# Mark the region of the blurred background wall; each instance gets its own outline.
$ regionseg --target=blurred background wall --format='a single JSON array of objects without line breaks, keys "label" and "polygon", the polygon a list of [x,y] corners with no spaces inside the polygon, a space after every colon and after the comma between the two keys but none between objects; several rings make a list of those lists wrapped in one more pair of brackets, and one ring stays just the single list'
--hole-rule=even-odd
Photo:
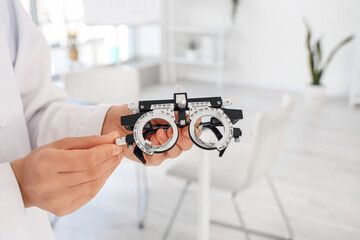
[{"label": "blurred background wall", "polygon": [[[111,26],[86,26],[84,22],[84,9],[83,2],[79,0],[70,1],[50,0],[37,0],[37,21],[53,48],[53,55],[58,55],[54,61],[58,61],[61,55],[56,47],[65,45],[67,40],[67,31],[75,31],[78,35],[78,41],[82,43],[80,57],[80,61],[87,65],[105,64],[118,61],[106,55],[100,41],[89,42],[89,40],[98,40],[103,39],[103,44],[110,48],[115,46],[117,41],[120,49],[120,60],[125,61],[133,57],[144,58],[161,59],[161,52],[164,48],[166,38],[161,38],[162,22],[169,14],[173,14],[177,22],[183,25],[191,24],[197,26],[221,26],[229,32],[226,36],[226,75],[223,79],[225,83],[295,91],[303,91],[310,79],[305,42],[306,34],[303,19],[307,19],[311,26],[315,37],[321,37],[323,41],[323,50],[325,57],[340,40],[351,34],[358,36],[360,29],[359,1],[353,0],[320,0],[316,1],[282,0],[265,1],[267,0],[240,1],[235,23],[231,23],[231,1],[220,1],[214,0],[204,4],[204,1],[176,1],[176,11],[169,13],[166,5],[173,1],[164,1],[165,6],[160,15],[157,22],[133,26],[117,25],[118,30]],[[338,53],[324,77],[324,84],[329,95],[345,96],[349,95],[357,48],[360,40],[355,40]],[[90,55],[94,51],[90,45],[99,45],[95,48],[102,48],[96,58]],[[200,80],[211,81],[212,71],[205,70],[208,74]],[[26,8],[31,12],[31,5],[29,0],[22,0]],[[62,62],[53,67],[61,69],[64,63]],[[170,82],[169,76],[165,75],[163,81]]]},{"label": "blurred background wall", "polygon": [[[303,19],[306,18],[310,24],[316,37],[322,37],[324,44],[324,50],[325,56],[342,39],[351,34],[360,35],[360,17],[358,13],[360,8],[360,2],[355,0],[333,0],[329,1],[323,0],[313,1],[309,0],[301,1],[273,0],[275,1],[255,0],[253,1],[241,1],[239,9],[239,16],[235,25],[236,33],[230,44],[233,48],[229,54],[234,64],[230,74],[229,81],[253,86],[298,91],[302,91],[305,85],[309,81],[310,73],[306,64],[308,56],[305,50],[305,30]],[[354,70],[354,64],[357,40],[352,43],[337,55],[325,76],[324,84],[329,94],[347,96],[349,93],[352,75]]]},{"label": "blurred background wall", "polygon": [[[325,56],[342,39],[351,34],[359,35],[360,23],[360,16],[358,12],[360,4],[357,0],[348,0],[344,1],[338,0],[327,1],[323,0],[316,1],[278,0],[271,1],[261,0],[247,1],[240,1],[237,19],[233,25],[230,21],[230,1],[222,3],[227,6],[224,14],[220,9],[218,2],[213,1],[213,9],[205,9],[210,7],[210,2],[205,8],[203,3],[184,1],[177,5],[177,21],[185,25],[190,23],[196,25],[205,26],[222,24],[229,29],[229,33],[226,37],[226,57],[228,64],[226,68],[227,74],[225,78],[226,83],[295,91],[303,91],[310,78],[310,74],[307,63],[308,57],[306,50],[305,40],[306,34],[303,20],[307,19],[313,29],[314,37],[321,37],[324,42],[323,48]],[[356,48],[358,41],[354,41],[339,53],[326,74],[324,84],[329,95],[337,95],[348,96],[354,67]]]}]

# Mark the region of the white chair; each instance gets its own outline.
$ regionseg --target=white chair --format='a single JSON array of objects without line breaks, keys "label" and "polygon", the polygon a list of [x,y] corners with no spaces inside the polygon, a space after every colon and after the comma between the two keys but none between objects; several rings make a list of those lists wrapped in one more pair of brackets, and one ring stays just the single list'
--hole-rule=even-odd
[{"label": "white chair", "polygon": [[[210,159],[211,179],[211,187],[228,190],[232,192],[232,202],[240,222],[240,226],[231,225],[216,221],[210,221],[214,224],[243,231],[247,240],[249,240],[251,235],[258,235],[264,237],[275,239],[293,239],[293,232],[288,219],[273,183],[268,173],[278,157],[281,149],[284,130],[293,109],[293,99],[288,95],[284,95],[281,107],[276,109],[258,114],[255,121],[251,146],[248,148],[231,145],[227,150],[222,158],[217,157],[214,153]],[[265,177],[279,209],[289,236],[283,237],[274,234],[247,228],[241,212],[236,200],[238,193],[251,186],[263,177]],[[164,234],[163,239],[167,239],[188,188],[191,183],[197,181],[198,177],[198,166],[200,163],[198,156],[189,156],[188,158],[168,170],[167,174],[171,176],[175,176],[186,180],[186,183],[169,223]]]},{"label": "white chair", "polygon": [[[110,65],[112,66],[101,67],[69,72],[64,75],[65,90],[66,90],[70,98],[89,104],[123,104],[138,101],[140,92],[140,88],[139,71],[135,68],[123,67],[119,65]],[[136,167],[136,177],[138,193],[138,202],[139,220],[138,225],[141,230],[144,226],[149,195],[146,169],[143,165],[137,164]],[[52,226],[55,227],[58,218],[54,218],[52,222]]]}]

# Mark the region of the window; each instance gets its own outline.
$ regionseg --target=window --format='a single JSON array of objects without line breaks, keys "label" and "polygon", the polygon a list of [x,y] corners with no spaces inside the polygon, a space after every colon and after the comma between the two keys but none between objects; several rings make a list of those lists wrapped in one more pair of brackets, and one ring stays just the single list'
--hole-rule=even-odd
[{"label": "window", "polygon": [[[39,27],[45,36],[51,48],[53,67],[53,75],[57,75],[72,68],[74,64],[69,59],[67,51],[72,47],[76,46],[78,53],[78,62],[83,66],[89,66],[111,64],[120,61],[127,61],[132,58],[132,35],[129,30],[129,27],[124,25],[118,26],[89,26],[85,24],[84,19],[83,0],[21,0],[27,12],[35,18]],[[32,15],[36,11],[36,16]]]}]

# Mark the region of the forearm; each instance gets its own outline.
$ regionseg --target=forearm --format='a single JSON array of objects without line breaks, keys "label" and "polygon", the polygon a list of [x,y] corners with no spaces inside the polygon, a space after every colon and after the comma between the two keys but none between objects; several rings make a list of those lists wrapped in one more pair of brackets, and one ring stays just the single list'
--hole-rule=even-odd
[{"label": "forearm", "polygon": [[28,126],[31,143],[33,149],[37,147],[57,140],[65,137],[78,136],[100,135],[102,132],[102,128],[105,116],[111,105],[84,106],[80,106],[76,104],[70,104],[62,102],[54,102],[47,106],[40,109],[32,118],[28,120]]},{"label": "forearm", "polygon": [[126,136],[126,135],[131,133],[132,132],[126,130],[121,124],[121,117],[124,116],[129,115],[134,113],[134,112],[128,109],[128,105],[126,104],[122,104],[124,105],[119,105],[110,107],[105,117],[102,129],[102,134],[107,134],[111,132],[115,129],[119,131],[120,132],[122,137]]}]

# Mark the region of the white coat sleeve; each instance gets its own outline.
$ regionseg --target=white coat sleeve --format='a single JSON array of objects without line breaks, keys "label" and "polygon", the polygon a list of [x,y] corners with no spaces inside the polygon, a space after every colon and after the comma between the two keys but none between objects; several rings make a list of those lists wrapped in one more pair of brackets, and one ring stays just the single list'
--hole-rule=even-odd
[{"label": "white coat sleeve", "polygon": [[28,127],[32,148],[57,140],[64,137],[73,136],[100,135],[105,116],[110,106],[106,105],[90,106],[80,106],[76,104],[68,104],[65,92],[61,89],[54,86],[51,81],[50,60],[50,53],[48,45],[41,33],[26,13],[18,0],[13,0],[15,16],[16,18],[15,36],[17,33],[17,49],[15,63],[14,62],[15,75],[17,80],[24,108],[24,112]]},{"label": "white coat sleeve", "polygon": [[10,227],[18,224],[25,221],[25,211],[20,190],[17,181],[10,165],[10,163],[0,163],[0,224],[0,231],[4,231]]}]

